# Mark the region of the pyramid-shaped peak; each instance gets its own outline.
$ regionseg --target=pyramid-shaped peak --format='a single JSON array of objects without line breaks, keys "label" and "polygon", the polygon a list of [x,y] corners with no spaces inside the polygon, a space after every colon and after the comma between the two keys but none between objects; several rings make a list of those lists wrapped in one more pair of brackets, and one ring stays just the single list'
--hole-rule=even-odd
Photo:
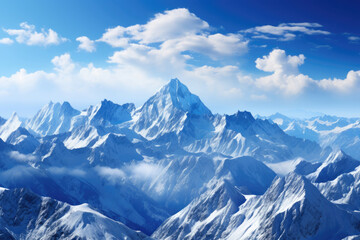
[{"label": "pyramid-shaped peak", "polygon": [[270,187],[266,192],[265,195],[269,195],[274,197],[274,200],[278,198],[279,196],[284,195],[287,199],[291,199],[293,200],[292,204],[298,201],[305,199],[305,197],[315,199],[320,197],[321,195],[317,188],[307,179],[305,177],[292,172],[284,177],[276,179]]},{"label": "pyramid-shaped peak", "polygon": [[332,152],[325,161],[325,163],[332,163],[337,162],[344,159],[352,159],[352,157],[348,156],[346,153],[341,150],[337,150],[337,151]]},{"label": "pyramid-shaped peak", "polygon": [[19,118],[16,112],[14,112],[10,118],[0,127],[0,138],[2,138],[2,140],[7,141],[8,137],[15,131],[20,127],[21,127],[22,123]]},{"label": "pyramid-shaped peak", "polygon": [[172,79],[164,86],[152,97],[145,103],[143,107],[155,104],[164,109],[170,106],[172,106],[183,111],[198,115],[211,115],[211,111],[206,107],[197,95],[192,94],[188,88],[181,81],[176,78]]},{"label": "pyramid-shaped peak", "polygon": [[163,88],[159,91],[163,93],[177,94],[181,96],[189,95],[192,94],[187,87],[187,86],[182,83],[179,79],[175,78],[173,79],[171,79],[165,86],[164,84]]},{"label": "pyramid-shaped peak", "polygon": [[342,174],[351,172],[352,171],[357,167],[360,165],[360,162],[345,154],[343,151],[339,150],[332,153],[329,156],[326,160],[318,169],[315,176],[315,182],[319,183],[320,182],[325,182],[330,181],[335,179]]}]

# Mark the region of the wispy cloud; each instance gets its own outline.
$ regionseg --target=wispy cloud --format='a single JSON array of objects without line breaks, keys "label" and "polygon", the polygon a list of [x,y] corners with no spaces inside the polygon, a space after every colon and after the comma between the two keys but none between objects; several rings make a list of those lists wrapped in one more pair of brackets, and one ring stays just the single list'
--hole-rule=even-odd
[{"label": "wispy cloud", "polygon": [[241,31],[243,33],[250,35],[250,37],[254,38],[269,39],[283,41],[287,41],[294,40],[299,34],[314,35],[329,35],[330,32],[323,30],[319,30],[323,26],[317,23],[312,23],[305,22],[301,23],[283,23],[276,26],[270,25],[266,25],[258,26]]},{"label": "wispy cloud", "polygon": [[99,176],[104,178],[110,182],[110,183],[115,184],[122,181],[126,178],[126,176],[125,172],[121,169],[117,168],[113,168],[101,166],[98,166],[94,167],[95,170]]},{"label": "wispy cloud", "polygon": [[17,161],[22,162],[28,162],[35,161],[37,159],[35,155],[29,154],[23,154],[17,151],[13,151],[9,152],[9,157]]},{"label": "wispy cloud", "polygon": [[349,40],[353,42],[360,42],[360,37],[356,36],[349,36],[348,39]]}]

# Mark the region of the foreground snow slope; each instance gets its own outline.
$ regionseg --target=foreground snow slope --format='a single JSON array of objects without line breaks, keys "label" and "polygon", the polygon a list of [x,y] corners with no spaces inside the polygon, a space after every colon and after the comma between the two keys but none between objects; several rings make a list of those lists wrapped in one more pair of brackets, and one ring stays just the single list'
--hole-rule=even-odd
[{"label": "foreground snow slope", "polygon": [[2,239],[97,239],[148,239],[146,235],[140,232],[131,230],[123,224],[108,218],[94,210],[85,204],[74,206],[45,197],[41,197],[25,189],[12,189],[14,190],[0,189],[0,233]]}]

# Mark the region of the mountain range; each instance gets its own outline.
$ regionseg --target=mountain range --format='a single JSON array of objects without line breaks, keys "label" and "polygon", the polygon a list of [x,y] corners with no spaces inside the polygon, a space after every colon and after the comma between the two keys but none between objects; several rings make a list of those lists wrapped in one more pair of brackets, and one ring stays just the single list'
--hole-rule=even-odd
[{"label": "mountain range", "polygon": [[129,102],[121,105],[107,100],[83,110],[76,110],[68,102],[47,104],[30,119],[22,119],[15,113],[8,119],[0,118],[0,238],[6,239],[222,239],[353,239],[360,236],[360,207],[359,166],[360,152],[357,147],[359,120],[326,116],[305,120],[291,119],[279,114],[266,118],[256,118],[248,111],[239,111],[231,116],[212,113],[199,98],[177,79],[172,79],[139,108]]}]

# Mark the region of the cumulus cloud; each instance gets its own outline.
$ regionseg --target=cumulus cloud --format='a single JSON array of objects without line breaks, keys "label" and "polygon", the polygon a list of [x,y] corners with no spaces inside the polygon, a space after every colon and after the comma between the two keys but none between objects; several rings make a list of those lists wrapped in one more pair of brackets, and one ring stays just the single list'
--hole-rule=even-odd
[{"label": "cumulus cloud", "polygon": [[269,90],[278,91],[282,92],[286,95],[295,95],[301,93],[312,81],[309,77],[299,73],[298,67],[304,63],[305,56],[301,54],[297,56],[286,55],[285,50],[275,49],[269,55],[262,58],[258,58],[255,62],[257,68],[263,71],[268,72],[273,72],[273,74],[268,76],[262,77],[256,79],[256,86],[262,89]]},{"label": "cumulus cloud", "polygon": [[349,71],[345,79],[336,79],[338,78],[332,79],[326,79],[320,80],[318,84],[322,89],[334,91],[344,93],[348,93],[352,91],[356,91],[360,89],[360,71],[356,71],[350,70],[352,71]]},{"label": "cumulus cloud", "polygon": [[147,24],[140,26],[134,34],[134,38],[141,41],[143,43],[147,43],[162,42],[171,39],[179,38],[190,35],[194,35],[202,32],[202,30],[209,28],[209,24],[199,18],[194,14],[189,12],[188,9],[182,8],[171,10],[156,14],[154,19],[150,20]]},{"label": "cumulus cloud", "polygon": [[106,43],[113,47],[124,47],[128,46],[129,40],[130,40],[129,37],[125,37],[125,34],[127,34],[127,31],[132,31],[127,28],[120,26],[116,26],[118,27],[107,29],[105,33],[103,34],[101,38],[97,40],[97,41]]},{"label": "cumulus cloud", "polygon": [[79,46],[78,47],[79,50],[83,50],[89,52],[93,52],[97,49],[95,47],[95,43],[94,41],[89,39],[89,38],[85,36],[81,36],[81,37],[76,38],[76,41],[80,42]]},{"label": "cumulus cloud", "polygon": [[252,35],[252,38],[273,39],[283,41],[287,41],[292,40],[296,38],[297,34],[316,35],[329,35],[330,32],[318,29],[323,26],[317,23],[312,23],[305,22],[301,23],[283,23],[276,26],[271,25],[255,26],[257,27],[247,29],[241,32]]},{"label": "cumulus cloud", "polygon": [[308,76],[300,73],[298,67],[303,64],[304,64],[305,56],[301,54],[297,56],[286,55],[285,50],[275,49],[267,56],[265,56],[256,60],[256,67],[261,70],[267,72],[272,72],[273,74],[255,79],[255,84],[259,89],[278,92],[290,96],[297,95],[303,92],[307,87],[311,87],[314,90],[322,90],[340,93],[346,93],[357,92],[360,88],[360,71],[349,71],[345,79],[330,78],[328,79],[315,80]]},{"label": "cumulus cloud", "polygon": [[62,73],[69,73],[73,71],[75,67],[75,65],[73,62],[69,53],[66,53],[59,56],[55,56],[51,61],[54,65],[55,66],[55,70]]},{"label": "cumulus cloud", "polygon": [[[150,48],[162,55],[166,55],[172,58],[181,58],[185,57],[189,59],[187,55],[180,56],[182,52],[190,51],[199,53],[215,58],[223,56],[238,55],[245,53],[247,50],[248,41],[243,38],[241,34],[228,34],[226,35],[218,33],[212,34],[209,33],[210,28],[209,24],[184,8],[180,8],[156,14],[155,17],[143,25],[135,25],[127,27],[119,26],[108,29],[98,41],[105,42],[114,47],[129,48],[128,54],[133,55],[134,45],[138,51],[140,47],[143,49]],[[137,52],[137,57],[146,57],[147,52],[143,52],[143,55]],[[153,43],[160,44],[160,48],[154,47]],[[122,52],[124,55],[126,52]]]},{"label": "cumulus cloud", "polygon": [[4,44],[9,45],[13,43],[13,40],[9,38],[4,38],[0,39],[0,44]]},{"label": "cumulus cloud", "polygon": [[25,22],[24,22],[20,24],[20,29],[4,29],[5,32],[11,36],[15,36],[15,40],[19,43],[29,45],[39,45],[44,46],[53,45],[57,45],[63,42],[67,41],[67,39],[59,36],[58,33],[51,29],[46,30],[42,28],[41,32],[36,31],[35,25],[31,25]]},{"label": "cumulus cloud", "polygon": [[231,34],[225,35],[218,33],[217,34],[207,35],[191,35],[181,38],[177,39],[173,39],[165,41],[161,46],[161,51],[170,52],[175,50],[180,53],[187,51],[191,51],[203,54],[215,59],[222,56],[233,56],[240,55],[246,52],[247,50],[248,41],[243,39],[242,35],[236,34]]},{"label": "cumulus cloud", "polygon": [[266,72],[271,72],[289,74],[297,74],[298,72],[298,67],[304,63],[305,57],[302,53],[298,56],[294,56],[286,55],[285,51],[280,49],[275,49],[267,56],[265,56],[261,58],[256,59],[255,64],[256,62],[256,68],[257,68]]}]

